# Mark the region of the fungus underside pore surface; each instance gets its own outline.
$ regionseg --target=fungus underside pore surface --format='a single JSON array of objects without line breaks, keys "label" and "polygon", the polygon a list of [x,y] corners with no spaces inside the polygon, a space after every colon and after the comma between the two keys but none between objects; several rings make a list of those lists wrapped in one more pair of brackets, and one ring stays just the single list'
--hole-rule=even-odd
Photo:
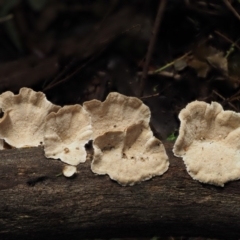
[{"label": "fungus underside pore surface", "polygon": [[77,165],[82,162],[86,161],[86,155],[85,145],[92,137],[92,133],[91,120],[87,112],[79,105],[73,105],[71,106],[66,106],[61,109],[56,113],[52,113],[47,116],[46,120],[44,140],[44,148],[46,157],[51,158],[58,159],[58,158],[62,161],[71,165]]},{"label": "fungus underside pore surface", "polygon": [[187,168],[188,173],[195,179],[200,181],[200,182],[213,184],[219,186],[223,186],[228,181],[240,179],[240,114],[230,111],[224,111],[219,103],[212,102],[211,105],[204,102],[195,101],[187,105],[187,107],[180,112],[179,117],[181,124],[179,132],[179,136],[175,143],[173,151],[176,156],[182,157]]},{"label": "fungus underside pore surface", "polygon": [[151,116],[150,110],[142,101],[135,97],[128,97],[118,93],[113,92],[109,94],[104,102],[101,102],[97,100],[87,101],[89,102],[84,102],[83,106],[89,113],[91,115],[93,131],[93,139],[103,134],[108,131],[122,131],[131,125],[143,121],[144,126],[148,126],[150,119],[150,114]]},{"label": "fungus underside pore surface", "polygon": [[143,124],[139,123],[131,126],[125,131],[108,132],[96,138],[93,144],[95,155],[91,167],[93,172],[99,174],[108,174],[111,179],[115,180],[120,184],[124,186],[127,185],[133,185],[142,181],[150,179],[154,176],[161,175],[167,171],[169,164],[165,149],[160,140],[156,139],[149,128],[145,128]]},{"label": "fungus underside pore surface", "polygon": [[53,104],[46,99],[45,95],[41,92],[36,92],[31,89],[27,88],[21,88],[18,95],[15,95],[11,92],[5,92],[0,95],[0,105],[3,110],[4,114],[3,118],[0,121],[0,138],[4,139],[7,143],[14,147],[24,147],[37,146],[43,144],[43,138],[45,119],[47,115],[51,112],[56,112],[60,107]]}]

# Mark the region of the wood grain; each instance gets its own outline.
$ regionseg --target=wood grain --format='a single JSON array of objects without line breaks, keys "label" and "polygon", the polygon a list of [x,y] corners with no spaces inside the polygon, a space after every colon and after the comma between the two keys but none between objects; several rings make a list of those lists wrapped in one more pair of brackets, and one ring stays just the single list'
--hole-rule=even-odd
[{"label": "wood grain", "polygon": [[90,169],[90,162],[78,165],[78,175],[70,180],[60,175],[63,164],[56,160],[45,159],[42,148],[31,148],[0,151],[0,239],[67,239],[131,237],[176,236],[197,236],[236,239],[240,238],[240,181],[230,182],[223,188],[205,185],[191,179],[186,171],[182,160],[173,156],[171,151],[172,144],[164,143],[170,159],[170,168],[164,175],[131,187],[122,187],[107,176],[98,176],[93,174]]}]

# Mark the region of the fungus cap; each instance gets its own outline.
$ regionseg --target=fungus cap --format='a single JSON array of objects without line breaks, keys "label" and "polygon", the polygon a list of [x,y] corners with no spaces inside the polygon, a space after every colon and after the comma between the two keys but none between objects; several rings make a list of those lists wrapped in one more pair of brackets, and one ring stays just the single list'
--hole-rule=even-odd
[{"label": "fungus cap", "polygon": [[56,112],[60,107],[53,104],[47,100],[45,94],[41,92],[36,92],[31,89],[27,88],[21,88],[19,94],[15,95],[9,91],[5,92],[0,95],[0,106],[5,114],[1,120],[0,118],[0,138],[5,140],[10,145],[17,148],[38,146],[42,144],[43,140],[44,125],[46,116],[51,112]]},{"label": "fungus cap", "polygon": [[66,177],[72,177],[77,171],[77,170],[76,166],[74,166],[66,165],[65,167],[64,165],[63,171],[63,175]]},{"label": "fungus cap", "polygon": [[201,182],[220,186],[224,186],[225,183],[229,181],[240,179],[240,114],[232,111],[224,111],[221,105],[215,102],[208,104],[204,102],[195,101],[187,105],[185,109],[181,110],[179,117],[181,123],[179,131],[179,135],[175,143],[173,150],[175,156],[182,157],[188,172],[192,178]]},{"label": "fungus cap", "polygon": [[116,92],[111,92],[103,103],[97,100],[93,100],[84,102],[83,106],[89,113],[92,119],[93,133],[93,139],[101,135],[106,132],[111,131],[123,131],[129,126],[135,123],[139,122],[143,122],[144,126],[148,127],[150,119],[150,110],[142,101],[135,97],[128,97],[123,95]]},{"label": "fungus cap", "polygon": [[52,113],[48,115],[46,119],[44,141],[44,145],[45,157],[50,158],[59,159],[64,162],[71,165],[77,165],[82,162],[86,162],[86,156],[85,145],[92,137],[92,133],[91,120],[88,113],[79,105],[73,105],[69,106],[62,107],[57,113]]},{"label": "fungus cap", "polygon": [[135,124],[129,127],[124,131],[113,131],[107,132],[95,139],[93,143],[94,153],[94,157],[91,166],[93,172],[101,175],[108,174],[111,179],[115,180],[120,184],[124,186],[129,185],[133,185],[142,181],[150,179],[154,176],[161,175],[168,170],[169,162],[163,144],[157,139],[153,135],[150,129],[145,127],[143,123]]}]

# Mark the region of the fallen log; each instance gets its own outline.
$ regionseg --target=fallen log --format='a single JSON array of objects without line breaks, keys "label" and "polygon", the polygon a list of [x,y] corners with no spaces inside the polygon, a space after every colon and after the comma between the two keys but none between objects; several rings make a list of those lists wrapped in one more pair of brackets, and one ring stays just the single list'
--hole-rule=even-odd
[{"label": "fallen log", "polygon": [[172,144],[165,144],[170,160],[170,168],[164,175],[131,187],[122,187],[108,177],[95,175],[90,171],[90,161],[78,166],[78,173],[75,178],[68,179],[59,174],[62,170],[63,164],[56,160],[45,159],[42,148],[31,148],[7,150],[0,151],[0,239],[67,239],[130,237],[177,236],[196,236],[235,239],[240,238],[240,181],[230,182],[224,188],[205,185],[191,179],[186,171],[182,160],[173,156],[172,151]]}]

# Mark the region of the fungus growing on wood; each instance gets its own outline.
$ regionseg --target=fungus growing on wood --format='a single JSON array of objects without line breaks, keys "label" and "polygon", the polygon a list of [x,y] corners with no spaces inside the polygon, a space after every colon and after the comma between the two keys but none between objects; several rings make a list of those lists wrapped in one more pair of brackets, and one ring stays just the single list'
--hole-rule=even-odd
[{"label": "fungus growing on wood", "polygon": [[76,173],[77,169],[75,166],[66,165],[65,167],[64,165],[63,171],[63,175],[66,177],[71,177]]},{"label": "fungus growing on wood", "polygon": [[142,101],[137,98],[133,97],[128,97],[118,93],[113,92],[109,94],[104,102],[102,102],[95,100],[88,101],[83,104],[84,108],[88,111],[92,119],[93,133],[93,139],[109,131],[123,131],[129,126],[135,123],[142,121],[144,126],[148,127],[150,119],[150,110]]},{"label": "fungus growing on wood", "polygon": [[[0,139],[0,150],[3,150],[4,148],[4,140],[2,139]],[[2,114],[2,110],[0,108],[0,116]]]},{"label": "fungus growing on wood", "polygon": [[187,107],[180,112],[179,117],[181,123],[179,131],[179,135],[175,143],[173,150],[175,156],[182,157],[188,172],[192,178],[201,182],[220,186],[224,186],[225,183],[229,181],[240,179],[240,114],[232,111],[224,111],[221,105],[215,102],[208,104],[204,102],[195,101],[185,106]]},{"label": "fungus growing on wood", "polygon": [[94,173],[102,175],[107,174],[109,175],[111,179],[115,180],[120,184],[124,186],[129,185],[133,185],[142,181],[148,180],[154,176],[161,175],[168,170],[169,162],[164,147],[160,140],[156,139],[149,128],[146,128],[144,122],[139,122],[141,123],[131,125],[124,131],[109,131],[98,137],[93,141],[94,154],[94,158],[91,165],[91,168]]},{"label": "fungus growing on wood", "polygon": [[65,106],[56,113],[52,113],[48,115],[46,119],[44,141],[44,146],[45,156],[48,158],[59,159],[64,162],[71,165],[77,165],[82,162],[86,162],[86,157],[85,144],[92,138],[92,133],[91,120],[88,113],[79,105],[72,105],[70,106]]},{"label": "fungus growing on wood", "polygon": [[9,91],[5,92],[0,95],[0,109],[1,107],[5,115],[0,120],[0,138],[5,140],[10,145],[17,148],[38,146],[42,144],[43,140],[43,135],[45,119],[47,115],[51,112],[56,112],[60,107],[53,104],[47,100],[45,94],[41,92],[36,92],[31,89],[27,88],[21,88],[19,94],[15,95]]}]

